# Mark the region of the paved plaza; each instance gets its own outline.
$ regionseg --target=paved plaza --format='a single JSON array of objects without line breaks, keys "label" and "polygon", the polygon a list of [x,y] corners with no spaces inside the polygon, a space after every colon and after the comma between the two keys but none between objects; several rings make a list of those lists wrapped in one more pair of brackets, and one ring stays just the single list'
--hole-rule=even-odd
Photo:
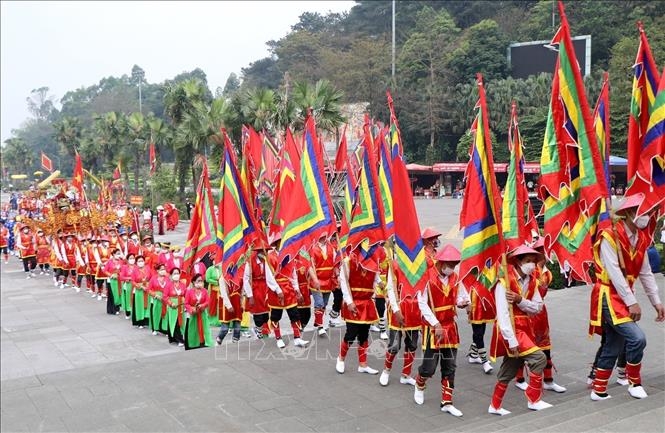
[{"label": "paved plaza", "polygon": [[[295,349],[286,335],[287,347],[280,352],[272,338],[265,341],[247,339],[235,344],[228,337],[223,346],[189,351],[168,344],[165,336],[152,336],[148,329],[135,329],[124,317],[105,315],[105,304],[82,293],[54,288],[49,276],[26,280],[19,261],[12,257],[8,265],[1,265],[1,431],[142,432],[243,431],[283,432],[331,431],[340,432],[520,431],[665,432],[665,326],[654,322],[655,313],[639,287],[638,298],[644,312],[641,324],[649,340],[643,364],[643,382],[650,397],[637,401],[612,380],[609,390],[612,400],[591,402],[585,378],[600,340],[587,337],[589,286],[579,286],[550,292],[546,299],[551,322],[556,381],[569,389],[561,395],[546,390],[543,399],[555,407],[538,413],[527,410],[524,394],[511,384],[503,404],[513,414],[503,417],[486,414],[496,375],[484,375],[480,365],[469,365],[464,356],[472,338],[465,316],[459,316],[461,342],[456,379],[455,406],[465,413],[461,419],[439,412],[439,372],[429,381],[423,407],[413,403],[413,387],[399,384],[401,357],[396,358],[389,387],[380,387],[377,376],[356,373],[357,361],[355,346],[350,350],[345,375],[336,374],[334,361],[344,328],[331,329],[328,338],[317,338],[308,327],[303,338],[313,341],[307,349]],[[416,200],[421,226],[436,226],[443,234],[442,241],[462,246],[457,224],[461,200],[446,199]],[[369,350],[369,365],[381,370],[385,345],[374,333]],[[177,231],[156,239],[183,245],[188,228],[182,222]],[[665,278],[658,274],[657,281],[665,298]],[[285,320],[282,330],[291,329]]]}]

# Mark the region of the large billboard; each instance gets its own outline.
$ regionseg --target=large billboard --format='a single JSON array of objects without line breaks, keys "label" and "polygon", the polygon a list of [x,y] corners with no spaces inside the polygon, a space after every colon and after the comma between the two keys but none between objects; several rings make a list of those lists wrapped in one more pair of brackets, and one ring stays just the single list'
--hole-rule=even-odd
[{"label": "large billboard", "polygon": [[[514,78],[524,78],[544,72],[553,73],[556,64],[557,54],[557,46],[551,46],[549,40],[545,40],[510,44],[508,51],[508,63],[511,68],[511,76]],[[591,35],[585,35],[572,38],[575,53],[584,77],[588,76],[591,72]]]}]

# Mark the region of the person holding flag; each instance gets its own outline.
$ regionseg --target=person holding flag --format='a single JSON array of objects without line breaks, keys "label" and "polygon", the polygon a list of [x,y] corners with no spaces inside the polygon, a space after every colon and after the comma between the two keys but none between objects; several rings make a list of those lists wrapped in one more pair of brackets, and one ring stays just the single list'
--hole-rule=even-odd
[{"label": "person holding flag", "polygon": [[453,394],[457,349],[459,345],[459,335],[455,319],[456,315],[456,308],[466,308],[470,301],[467,293],[459,284],[458,277],[454,270],[461,259],[461,252],[450,244],[446,244],[435,254],[436,265],[428,269],[429,284],[426,290],[418,293],[418,305],[422,317],[423,341],[423,360],[419,368],[414,393],[414,401],[420,405],[424,403],[424,393],[426,381],[433,376],[439,363],[441,367],[441,411],[449,413],[454,416],[461,417],[463,413],[453,405]]},{"label": "person holding flag", "polygon": [[596,282],[591,293],[590,312],[590,333],[603,333],[605,341],[598,359],[590,399],[596,401],[608,399],[607,387],[609,379],[620,352],[625,349],[626,364],[625,371],[629,383],[628,392],[632,397],[640,399],[648,396],[641,383],[641,365],[646,345],[646,336],[637,323],[641,318],[642,312],[634,293],[634,284],[638,277],[656,313],[656,322],[665,322],[665,310],[659,296],[659,290],[649,264],[646,252],[652,240],[654,207],[647,215],[635,216],[644,199],[642,195],[636,194],[627,197],[615,212],[620,220],[610,226],[601,230],[594,246],[594,254],[598,268]]},{"label": "person holding flag", "polygon": [[536,343],[531,318],[542,310],[543,302],[538,287],[539,283],[534,275],[541,253],[525,245],[518,247],[508,254],[510,262],[506,274],[496,283],[495,294],[497,317],[493,332],[490,353],[492,359],[503,355],[503,361],[497,374],[497,381],[488,411],[489,413],[503,416],[511,413],[502,407],[502,401],[509,382],[516,377],[517,371],[525,362],[529,369],[529,385],[525,391],[528,409],[539,411],[553,406],[541,400],[543,372],[548,360]]}]

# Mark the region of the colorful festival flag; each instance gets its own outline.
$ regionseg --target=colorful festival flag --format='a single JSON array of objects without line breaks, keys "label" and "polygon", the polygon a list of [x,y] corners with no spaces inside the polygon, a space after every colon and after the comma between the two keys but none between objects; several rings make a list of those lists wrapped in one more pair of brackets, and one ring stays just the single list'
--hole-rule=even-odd
[{"label": "colorful festival flag", "polygon": [[214,211],[214,202],[212,196],[212,191],[209,179],[207,162],[202,157],[202,173],[198,187],[195,205],[191,217],[188,235],[184,250],[184,254],[183,271],[190,275],[197,259],[201,259],[207,254],[214,259],[216,257],[219,247],[217,243],[217,226]]},{"label": "colorful festival flag", "polygon": [[518,128],[517,107],[514,100],[511,107],[511,117],[508,132],[508,146],[510,153],[510,157],[507,180],[505,185],[502,206],[502,225],[507,252],[511,251],[521,245],[531,244],[534,232],[538,234],[538,228],[529,198],[524,176],[524,160],[522,139]]},{"label": "colorful festival flag", "polygon": [[644,138],[644,142],[635,178],[625,195],[643,194],[644,199],[638,209],[637,214],[642,215],[655,208],[665,205],[665,70],[663,70],[658,88],[657,94]]},{"label": "colorful festival flag", "polygon": [[364,127],[364,136],[362,145],[364,149],[357,190],[357,198],[352,214],[347,245],[354,249],[366,240],[370,246],[386,240],[383,202],[379,192],[378,165],[376,159],[376,153],[373,147],[373,141],[370,131],[370,122],[367,118]]},{"label": "colorful festival flag", "polygon": [[602,160],[579,66],[573,47],[569,27],[562,3],[558,2],[561,24],[551,43],[558,46],[558,55],[552,87],[552,93],[541,157],[541,173],[539,195],[543,202],[545,251],[556,255],[563,271],[576,280],[590,282],[590,276],[585,268],[593,262],[592,248],[585,248],[589,244],[595,222],[591,215],[597,207],[595,201],[607,199],[607,189]]},{"label": "colorful festival flag", "polygon": [[41,154],[41,165],[44,170],[51,172],[53,171],[53,167],[51,159],[42,151]]},{"label": "colorful festival flag", "polygon": [[398,156],[392,163],[392,199],[400,205],[394,208],[394,233],[395,237],[394,250],[394,255],[397,266],[397,281],[401,286],[400,295],[403,299],[410,296],[415,296],[417,292],[423,290],[427,283],[427,264],[423,241],[419,231],[419,223],[410,184],[408,173],[402,157]]},{"label": "colorful festival flag", "polygon": [[389,146],[385,139],[388,131],[380,130],[376,141],[376,146],[379,153],[379,164],[378,171],[379,189],[384,211],[385,227],[385,235],[388,239],[394,232],[394,212],[393,207],[394,199],[392,194],[393,188],[393,182],[391,170],[392,161]]},{"label": "colorful festival flag", "polygon": [[254,217],[254,211],[240,180],[233,145],[224,128],[221,129],[224,139],[224,149],[222,173],[222,179],[220,189],[221,198],[218,206],[217,225],[217,233],[218,243],[222,249],[222,271],[226,277],[235,278],[239,275],[237,271],[244,263],[246,254],[253,243],[261,239],[262,234]]},{"label": "colorful festival flag", "polygon": [[[313,116],[309,116],[305,121],[304,139],[301,158],[294,166],[295,174],[295,181],[285,200],[280,200],[280,211],[284,221],[284,225],[279,253],[281,263],[285,263],[296,257],[299,252],[303,248],[307,250],[318,240],[321,235],[331,236],[336,229],[332,201],[328,191],[321,152],[321,147],[318,140]],[[282,194],[288,191],[281,189]]]},{"label": "colorful festival flag", "polygon": [[114,170],[113,175],[112,175],[114,180],[117,180],[121,178],[121,163],[119,160],[118,163],[115,169]]},{"label": "colorful festival flag", "polygon": [[344,170],[346,166],[346,162],[348,158],[348,148],[346,134],[347,125],[345,125],[341,138],[339,147],[338,148],[334,165],[334,169],[339,172]]},{"label": "colorful festival flag", "polygon": [[470,159],[465,172],[466,186],[460,217],[460,225],[463,229],[464,236],[462,244],[462,257],[459,274],[461,280],[474,270],[478,274],[482,273],[486,268],[493,268],[498,265],[500,258],[505,251],[502,233],[500,212],[501,206],[500,202],[501,198],[494,171],[494,164],[490,134],[485,92],[482,75],[478,73],[477,78],[479,97],[477,105],[478,112],[471,129],[474,138],[470,153]]},{"label": "colorful festival flag", "polygon": [[606,199],[596,201],[597,208],[590,212],[591,216],[596,219],[595,226],[591,228],[592,238],[592,244],[595,240],[595,235],[602,229],[611,224],[611,219],[609,211],[611,202],[610,183],[610,168],[609,164],[610,148],[610,111],[609,88],[609,75],[606,71],[604,75],[603,82],[597,103],[594,109],[594,123],[593,125],[600,154],[603,164],[603,171],[607,190],[606,193]]},{"label": "colorful festival flag", "polygon": [[150,174],[154,176],[156,169],[156,161],[157,163],[156,155],[156,151],[154,142],[151,142],[149,146],[149,152],[150,170]]},{"label": "colorful festival flag", "polygon": [[644,138],[655,101],[660,77],[645,31],[641,22],[637,22],[640,38],[637,55],[633,69],[634,73],[628,130],[627,154],[628,158],[627,171],[627,177],[629,184],[637,172],[641,154],[644,149]]}]

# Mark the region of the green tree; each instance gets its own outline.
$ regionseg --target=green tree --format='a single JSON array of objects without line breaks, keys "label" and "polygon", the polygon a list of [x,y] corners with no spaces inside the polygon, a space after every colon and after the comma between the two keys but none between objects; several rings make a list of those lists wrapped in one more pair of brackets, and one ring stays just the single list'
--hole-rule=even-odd
[{"label": "green tree", "polygon": [[5,140],[5,146],[2,152],[2,158],[3,168],[7,168],[9,173],[14,174],[24,174],[31,176],[34,167],[35,159],[35,153],[22,138],[15,137]]},{"label": "green tree", "polygon": [[229,98],[233,96],[237,91],[240,87],[240,81],[235,73],[231,73],[227,79],[222,94],[223,97]]},{"label": "green tree", "polygon": [[79,147],[82,130],[80,122],[78,118],[70,117],[64,117],[59,122],[54,123],[55,139],[61,146],[61,153],[70,157],[72,161]]}]

